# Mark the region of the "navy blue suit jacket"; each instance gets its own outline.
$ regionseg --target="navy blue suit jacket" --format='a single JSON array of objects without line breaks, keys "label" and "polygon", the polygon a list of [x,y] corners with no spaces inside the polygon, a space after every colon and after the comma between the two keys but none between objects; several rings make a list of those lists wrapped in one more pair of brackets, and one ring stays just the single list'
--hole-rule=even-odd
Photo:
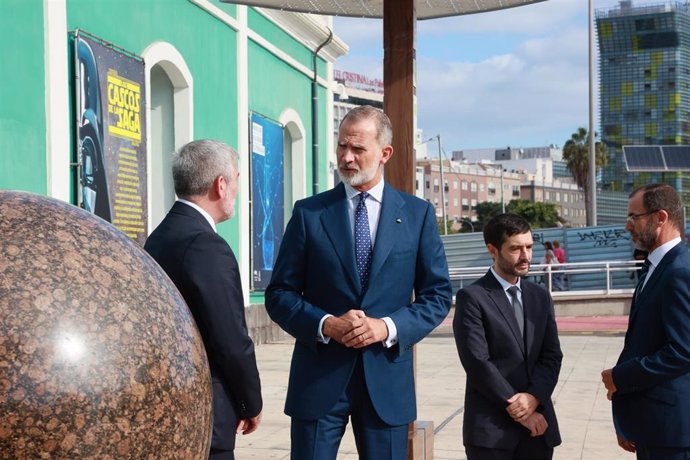
[{"label": "navy blue suit jacket", "polygon": [[[357,358],[361,354],[367,390],[376,411],[383,421],[391,425],[403,425],[417,418],[413,375],[412,346],[423,338],[447,317],[451,300],[451,291],[445,254],[438,232],[434,210],[429,203],[385,185],[371,266],[368,289],[363,293],[357,273],[352,232],[344,186],[340,185],[331,190],[297,202],[282,242],[271,280],[266,292],[266,306],[271,318],[296,339],[292,360],[285,410],[286,414],[302,420],[314,420],[327,414],[346,388]],[[390,317],[396,325],[399,343],[388,349],[378,342],[360,350],[347,348],[333,340],[326,344],[317,342],[318,324],[325,314],[342,315],[351,309],[363,309],[367,316],[377,318]]]},{"label": "navy blue suit jacket", "polygon": [[239,420],[256,416],[262,411],[262,401],[259,374],[257,369],[253,342],[247,332],[242,291],[237,261],[230,247],[224,239],[215,233],[208,221],[196,210],[186,204],[176,202],[161,223],[148,238],[144,248],[161,266],[182,294],[194,317],[204,343],[209,363],[213,387],[213,433],[211,447],[223,450],[234,449],[236,428]]},{"label": "navy blue suit jacket", "polygon": [[681,242],[666,254],[652,273],[645,286],[633,302],[623,350],[613,371],[613,380],[618,390],[613,394],[613,418],[617,432],[622,438],[642,444],[659,447],[690,447],[690,253],[685,244]]},{"label": "navy blue suit jacket", "polygon": [[537,411],[544,416],[549,426],[543,435],[546,444],[552,447],[560,444],[561,439],[551,397],[558,380],[562,358],[552,299],[545,289],[524,279],[520,282],[525,320],[525,335],[521,336],[513,308],[504,290],[490,270],[486,275],[468,287],[459,291],[456,296],[456,308],[453,325],[457,349],[467,376],[465,395],[463,435],[465,445],[503,449],[513,449],[522,438],[530,436],[529,430],[511,418],[506,410],[508,399],[518,392],[528,392],[540,401]]}]

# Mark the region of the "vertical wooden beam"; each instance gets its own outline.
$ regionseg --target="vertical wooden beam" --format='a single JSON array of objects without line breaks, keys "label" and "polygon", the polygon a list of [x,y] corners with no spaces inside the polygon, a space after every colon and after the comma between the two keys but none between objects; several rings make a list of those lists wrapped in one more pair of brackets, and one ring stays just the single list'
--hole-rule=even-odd
[{"label": "vertical wooden beam", "polygon": [[[385,166],[385,180],[397,189],[411,194],[415,193],[415,159],[414,139],[416,128],[415,48],[416,38],[416,15],[415,0],[384,0],[383,28],[384,32],[384,110],[391,120],[393,127],[393,142],[394,154]],[[433,422],[425,422],[415,421],[409,425],[408,438],[408,460],[433,460]],[[416,351],[414,357],[415,375],[416,379]]]},{"label": "vertical wooden beam", "polygon": [[415,0],[384,0],[384,13],[383,17],[384,37],[384,110],[391,120],[393,127],[393,141],[394,155],[385,167],[385,178],[394,188],[411,194],[415,194],[415,163],[414,138],[416,127],[415,51],[416,35],[416,15]]}]

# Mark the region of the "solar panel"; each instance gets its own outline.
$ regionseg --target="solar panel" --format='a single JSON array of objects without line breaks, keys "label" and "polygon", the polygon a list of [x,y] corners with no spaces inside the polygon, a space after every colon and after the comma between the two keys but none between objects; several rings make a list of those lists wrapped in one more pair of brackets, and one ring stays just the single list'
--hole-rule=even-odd
[{"label": "solar panel", "polygon": [[662,149],[668,170],[673,171],[690,171],[690,146],[686,145],[678,145],[674,146],[662,146]]},{"label": "solar panel", "polygon": [[623,146],[623,153],[627,171],[631,172],[634,171],[640,172],[645,171],[666,171],[667,167],[665,163],[661,146]]}]

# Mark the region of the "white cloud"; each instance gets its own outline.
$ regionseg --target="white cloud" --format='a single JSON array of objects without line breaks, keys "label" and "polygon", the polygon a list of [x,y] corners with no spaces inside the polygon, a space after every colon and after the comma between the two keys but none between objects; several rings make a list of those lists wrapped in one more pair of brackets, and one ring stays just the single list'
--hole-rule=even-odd
[{"label": "white cloud", "polygon": [[[588,33],[586,0],[550,0],[534,5],[478,15],[423,21],[418,24],[417,83],[418,127],[424,129],[426,137],[441,133],[446,151],[472,147],[562,145],[577,127],[588,124]],[[351,55],[338,61],[336,67],[380,78],[382,74],[382,25],[380,21],[346,20],[338,18],[335,31],[351,46]],[[464,58],[462,47],[471,41],[473,47],[481,46],[486,37],[494,38],[493,43],[487,43],[484,50],[469,49]],[[618,0],[594,0],[595,9],[618,6]],[[419,49],[442,50],[433,56],[421,54]],[[454,47],[453,57],[445,58],[442,53]]]}]

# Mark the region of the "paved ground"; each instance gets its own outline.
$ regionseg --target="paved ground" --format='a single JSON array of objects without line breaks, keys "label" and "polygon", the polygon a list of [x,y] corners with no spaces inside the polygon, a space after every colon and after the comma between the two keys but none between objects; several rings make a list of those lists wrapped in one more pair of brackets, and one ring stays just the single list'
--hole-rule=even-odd
[{"label": "paved ground", "polygon": [[[600,371],[614,364],[622,347],[627,318],[617,317],[558,318],[564,359],[559,381],[553,396],[564,443],[556,449],[555,459],[565,460],[634,459],[633,455],[625,452],[617,446],[611,420],[610,405],[600,380]],[[462,443],[462,422],[465,375],[458,358],[448,318],[439,328],[416,347],[417,359],[418,420],[432,420],[435,428],[434,445],[434,459],[439,460],[457,460],[466,459]],[[237,440],[236,459],[289,459],[289,418],[282,413],[286,389],[292,345],[291,340],[257,346],[257,357],[262,379],[265,405],[262,425],[257,432]],[[342,442],[338,459],[357,460],[352,433],[348,430]]]}]

